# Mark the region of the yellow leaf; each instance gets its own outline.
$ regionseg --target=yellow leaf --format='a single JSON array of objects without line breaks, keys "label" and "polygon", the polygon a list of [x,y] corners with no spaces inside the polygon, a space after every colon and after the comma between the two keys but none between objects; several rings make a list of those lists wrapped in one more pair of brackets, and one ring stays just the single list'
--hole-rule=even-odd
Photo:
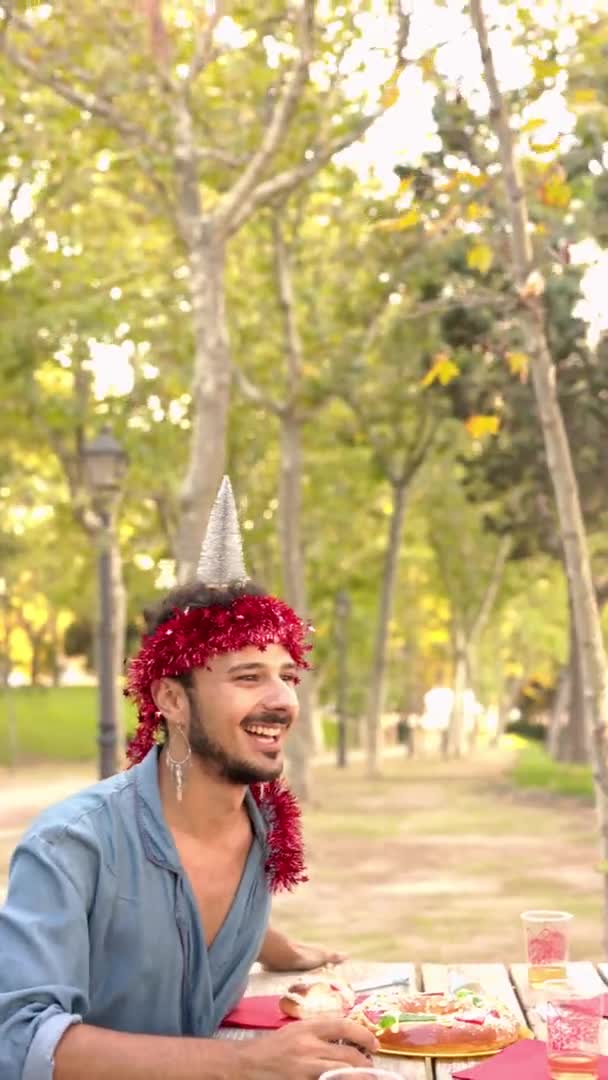
[{"label": "yellow leaf", "polygon": [[539,129],[545,126],[546,122],[544,119],[538,118],[531,118],[523,124],[519,131],[522,135]]},{"label": "yellow leaf", "polygon": [[553,174],[541,185],[540,192],[541,201],[546,205],[560,209],[564,209],[568,207],[570,203],[572,195],[572,190],[569,184],[565,182],[559,174]]},{"label": "yellow leaf", "polygon": [[493,253],[490,247],[486,244],[478,244],[470,249],[467,256],[467,264],[469,268],[477,270],[482,274],[487,274],[492,265],[493,259]]},{"label": "yellow leaf", "polygon": [[377,223],[375,227],[380,230],[388,232],[397,232],[406,230],[418,224],[420,220],[420,214],[418,210],[414,208],[410,208],[405,214],[398,218],[390,219],[386,219]]},{"label": "yellow leaf", "polygon": [[459,172],[455,175],[453,182],[459,185],[467,185],[474,188],[480,188],[485,186],[488,180],[488,175],[485,173]]},{"label": "yellow leaf", "polygon": [[573,99],[574,104],[584,105],[585,104],[594,104],[598,99],[598,97],[596,89],[590,87],[586,88],[581,88],[574,90]]},{"label": "yellow leaf", "polygon": [[387,109],[394,105],[399,99],[400,93],[398,85],[398,81],[403,71],[403,64],[396,66],[392,74],[382,88],[380,101],[383,108]]},{"label": "yellow leaf", "polygon": [[417,62],[418,67],[420,68],[425,79],[432,79],[435,75],[435,63],[436,49],[432,49],[423,55]]},{"label": "yellow leaf", "polygon": [[422,380],[421,385],[426,388],[437,381],[443,386],[447,385],[457,377],[460,373],[460,369],[450,358],[447,354],[439,352],[434,358],[432,366]]},{"label": "yellow leaf", "polygon": [[552,153],[559,149],[560,145],[560,139],[558,138],[549,143],[536,143],[530,142],[530,147],[533,152],[540,154]]},{"label": "yellow leaf", "polygon": [[397,190],[397,194],[400,195],[407,193],[412,187],[414,178],[411,176],[405,178],[401,181]]},{"label": "yellow leaf", "polygon": [[499,417],[492,415],[477,414],[470,417],[466,422],[465,427],[473,439],[480,439],[489,435],[494,435],[498,432],[500,425]]},{"label": "yellow leaf", "polygon": [[383,91],[381,97],[381,104],[384,109],[388,109],[394,105],[399,100],[400,94],[399,88],[396,86],[388,86]]},{"label": "yellow leaf", "polygon": [[487,211],[485,207],[480,204],[473,201],[466,207],[466,216],[468,220],[475,221],[487,216]]},{"label": "yellow leaf", "polygon": [[528,355],[520,351],[508,351],[506,354],[506,359],[512,374],[517,375],[524,381],[527,375],[529,367],[529,359]]},{"label": "yellow leaf", "polygon": [[537,58],[533,58],[532,65],[535,80],[542,81],[546,79],[555,78],[561,70],[560,64],[557,61]]}]

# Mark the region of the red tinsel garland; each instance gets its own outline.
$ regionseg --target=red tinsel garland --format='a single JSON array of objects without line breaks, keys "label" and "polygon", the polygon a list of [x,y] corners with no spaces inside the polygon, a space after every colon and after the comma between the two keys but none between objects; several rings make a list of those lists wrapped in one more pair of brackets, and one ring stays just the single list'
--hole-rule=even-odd
[{"label": "red tinsel garland", "polygon": [[270,891],[274,893],[283,889],[292,890],[296,885],[308,881],[305,870],[304,855],[301,831],[301,812],[295,796],[282,781],[276,780],[269,783],[251,785],[251,791],[267,826],[267,855],[265,870]]},{"label": "red tinsel garland", "polygon": [[[162,717],[158,712],[151,694],[152,683],[161,678],[181,675],[197,667],[205,667],[212,657],[252,646],[263,650],[272,643],[282,644],[299,668],[308,668],[305,656],[310,647],[305,641],[308,626],[288,605],[272,596],[245,595],[234,600],[228,607],[212,606],[205,608],[176,609],[171,619],[163,623],[151,634],[144,637],[141,648],[129,665],[125,695],[134,699],[138,709],[138,727],[126,750],[131,765],[141,762],[157,741],[162,729]],[[294,796],[280,780],[252,786],[251,790],[268,827],[266,872],[270,890],[290,889],[306,879],[300,825],[300,810]]]}]

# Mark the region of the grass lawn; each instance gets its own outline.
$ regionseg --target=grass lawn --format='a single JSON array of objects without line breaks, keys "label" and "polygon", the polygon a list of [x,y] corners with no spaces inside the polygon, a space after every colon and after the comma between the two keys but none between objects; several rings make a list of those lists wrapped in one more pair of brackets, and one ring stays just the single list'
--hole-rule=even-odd
[{"label": "grass lawn", "polygon": [[[35,688],[24,687],[0,691],[0,766],[24,765],[41,762],[79,763],[96,759],[97,691],[95,686],[85,687]],[[133,730],[136,722],[135,707],[124,699],[123,715],[124,731]],[[328,751],[336,746],[336,725],[325,720],[325,746]],[[14,735],[11,743],[11,728]]]},{"label": "grass lawn", "polygon": [[516,736],[509,739],[517,752],[514,766],[511,773],[511,780],[517,786],[524,789],[542,790],[556,795],[575,796],[593,799],[593,782],[590,767],[583,765],[570,765],[553,761],[542,745],[536,742],[524,740]]},{"label": "grass lawn", "polygon": [[[97,692],[95,687],[33,688],[25,687],[0,692],[0,765],[18,764],[42,761],[79,762],[95,759],[96,753]],[[130,725],[134,725],[135,714],[132,706],[126,700],[124,715]],[[15,762],[11,761],[10,727],[15,731]]]}]

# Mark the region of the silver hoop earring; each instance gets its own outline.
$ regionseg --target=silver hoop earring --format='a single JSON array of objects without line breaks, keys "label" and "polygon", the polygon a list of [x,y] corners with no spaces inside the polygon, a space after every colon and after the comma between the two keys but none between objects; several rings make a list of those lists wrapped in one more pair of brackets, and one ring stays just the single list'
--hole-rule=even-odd
[{"label": "silver hoop earring", "polygon": [[183,792],[184,773],[191,759],[191,748],[187,736],[181,727],[177,728],[184,741],[185,745],[185,754],[181,760],[177,760],[171,755],[170,740],[167,744],[166,757],[166,762],[172,776],[176,791],[177,801],[182,802]]}]

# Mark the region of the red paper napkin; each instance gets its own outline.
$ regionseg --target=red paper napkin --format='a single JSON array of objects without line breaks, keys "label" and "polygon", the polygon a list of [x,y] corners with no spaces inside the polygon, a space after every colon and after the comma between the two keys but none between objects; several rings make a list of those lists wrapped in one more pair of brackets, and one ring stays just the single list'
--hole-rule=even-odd
[{"label": "red paper napkin", "polygon": [[293,1022],[292,1018],[285,1016],[279,1009],[279,995],[273,996],[250,996],[243,998],[233,1010],[225,1016],[220,1026],[267,1029],[276,1029]]},{"label": "red paper napkin", "polygon": [[[546,1044],[539,1040],[521,1040],[480,1064],[467,1066],[463,1070],[453,1073],[453,1080],[511,1080],[518,1076],[527,1080],[549,1080]],[[608,1057],[601,1056],[599,1060],[599,1080],[608,1080]]]},{"label": "red paper napkin", "polygon": [[[249,1028],[254,1029],[276,1029],[293,1022],[293,1018],[285,1016],[279,1008],[280,995],[267,995],[263,996],[245,996],[230,1013],[225,1016],[220,1026]],[[366,993],[359,993],[355,999],[359,1001],[366,997]]]}]

